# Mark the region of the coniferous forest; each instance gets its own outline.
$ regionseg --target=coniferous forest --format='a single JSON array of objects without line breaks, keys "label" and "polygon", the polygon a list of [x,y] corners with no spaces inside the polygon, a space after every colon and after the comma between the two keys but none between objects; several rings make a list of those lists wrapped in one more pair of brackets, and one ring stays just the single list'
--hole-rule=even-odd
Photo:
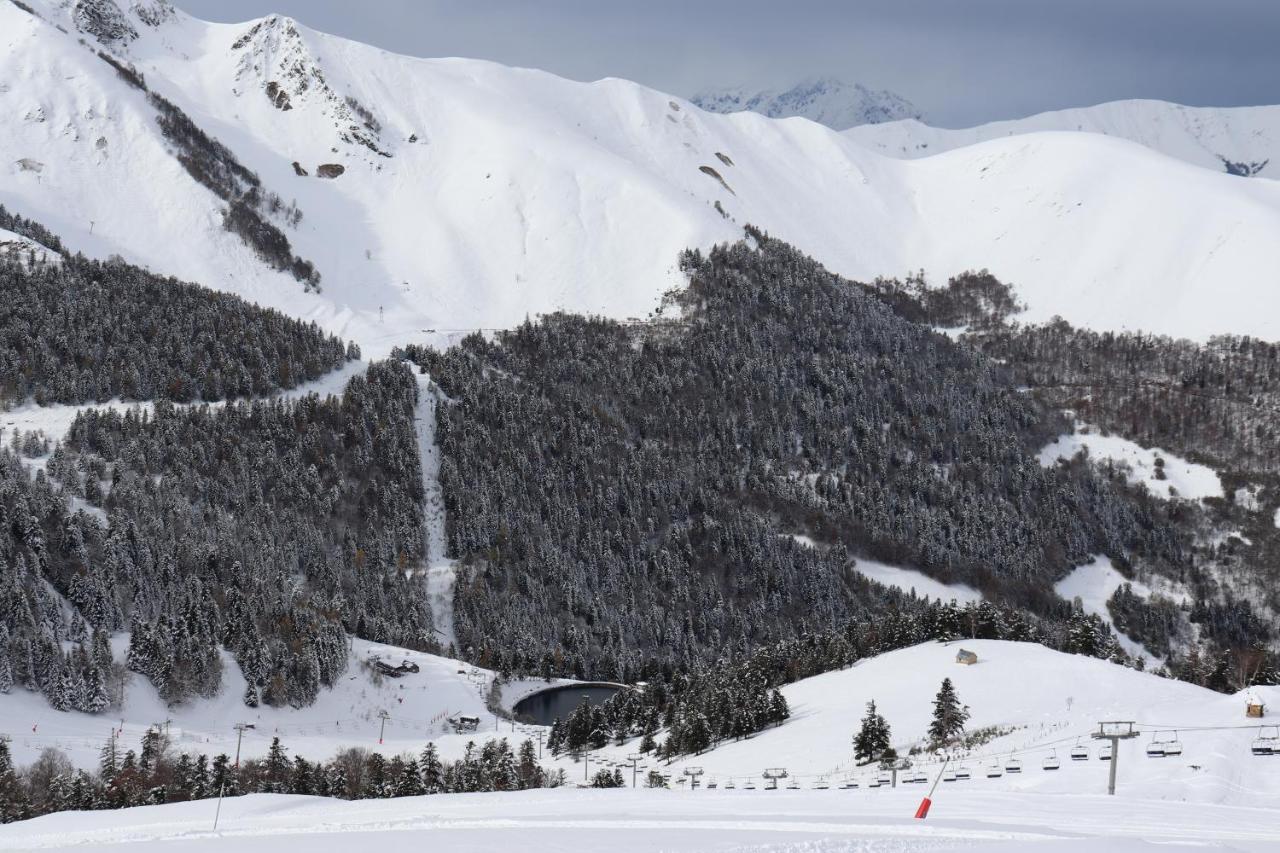
[{"label": "coniferous forest", "polygon": [[[1053,594],[1053,583],[1098,554],[1132,576],[1167,578],[1193,590],[1190,605],[1121,588],[1109,604],[1117,626],[1164,659],[1163,673],[1227,691],[1252,681],[1278,680],[1273,612],[1231,594],[1222,572],[1243,571],[1276,540],[1260,534],[1246,549],[1205,544],[1205,533],[1280,507],[1266,448],[1275,348],[1248,340],[1219,340],[1207,346],[1012,324],[1018,308],[1007,286],[979,272],[932,291],[919,280],[861,285],[838,278],[795,249],[751,228],[745,241],[681,257],[689,287],[671,294],[661,317],[643,325],[556,313],[489,338],[475,334],[445,352],[410,345],[352,379],[340,396],[268,397],[329,372],[360,353],[309,324],[124,264],[71,257],[45,228],[0,209],[0,223],[62,253],[57,263],[0,263],[0,283],[15,295],[0,311],[0,399],[7,405],[146,400],[150,408],[82,410],[60,440],[14,432],[0,451],[0,692],[38,690],[55,709],[101,712],[118,705],[124,679],[146,678],[174,705],[219,693],[228,660],[246,676],[245,705],[306,706],[347,670],[349,636],[440,652],[420,565],[425,553],[423,468],[414,422],[422,370],[442,393],[436,422],[447,553],[459,562],[453,604],[458,656],[506,675],[563,676],[647,684],[557,723],[548,745],[557,753],[638,737],[643,749],[672,759],[788,720],[782,685],[900,647],[958,637],[1023,640],[1134,665],[1106,624]],[[153,745],[140,756],[115,756],[97,775],[62,772],[56,755],[33,777],[0,763],[6,816],[209,795],[210,787],[384,796],[407,792],[532,787],[555,782],[499,746],[430,772],[368,754],[317,765],[278,754],[248,776]],[[1064,410],[1211,463],[1233,484],[1258,484],[1256,506],[1164,500],[1128,483],[1122,471],[1081,457],[1045,468],[1036,451],[1072,427]],[[983,604],[938,603],[870,581],[856,570],[858,559],[880,560],[981,590]],[[112,656],[110,636],[128,631],[127,654]],[[958,342],[932,327],[968,325]]]}]

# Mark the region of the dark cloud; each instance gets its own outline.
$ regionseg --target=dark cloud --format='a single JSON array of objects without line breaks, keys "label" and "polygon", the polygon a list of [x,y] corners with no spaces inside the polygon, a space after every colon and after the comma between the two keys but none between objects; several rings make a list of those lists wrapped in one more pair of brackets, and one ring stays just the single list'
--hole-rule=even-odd
[{"label": "dark cloud", "polygon": [[935,123],[955,126],[1122,98],[1147,97],[1200,105],[1242,105],[1280,102],[1280,2],[1276,0],[797,0],[650,0],[630,3],[583,0],[197,0],[178,0],[180,6],[202,18],[225,21],[243,20],[273,12],[290,15],[315,28],[417,56],[471,56],[544,69],[579,80],[618,75],[685,96],[705,87],[741,84],[753,87],[782,86],[821,73],[896,91],[919,105]]}]

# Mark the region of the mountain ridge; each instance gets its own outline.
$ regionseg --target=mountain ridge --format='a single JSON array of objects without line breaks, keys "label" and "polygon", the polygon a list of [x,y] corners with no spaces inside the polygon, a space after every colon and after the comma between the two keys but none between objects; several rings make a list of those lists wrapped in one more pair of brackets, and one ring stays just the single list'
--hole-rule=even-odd
[{"label": "mountain ridge", "polygon": [[692,103],[710,112],[726,113],[752,111],[773,118],[803,117],[839,131],[861,125],[909,119],[923,119],[923,114],[905,98],[888,90],[873,90],[859,83],[850,84],[831,76],[817,76],[804,79],[785,90],[768,89],[752,90],[742,87],[704,90],[690,97]]}]

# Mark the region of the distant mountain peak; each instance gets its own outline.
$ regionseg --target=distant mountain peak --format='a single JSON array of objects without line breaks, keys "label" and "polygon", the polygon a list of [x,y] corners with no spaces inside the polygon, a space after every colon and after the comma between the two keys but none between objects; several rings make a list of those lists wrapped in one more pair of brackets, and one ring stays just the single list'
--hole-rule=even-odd
[{"label": "distant mountain peak", "polygon": [[803,117],[841,131],[854,126],[922,117],[920,111],[903,97],[887,90],[874,90],[860,84],[849,84],[833,76],[813,76],[803,79],[785,91],[769,90],[753,91],[740,87],[704,91],[694,96],[691,101],[706,111],[722,113],[752,111],[774,118]]}]

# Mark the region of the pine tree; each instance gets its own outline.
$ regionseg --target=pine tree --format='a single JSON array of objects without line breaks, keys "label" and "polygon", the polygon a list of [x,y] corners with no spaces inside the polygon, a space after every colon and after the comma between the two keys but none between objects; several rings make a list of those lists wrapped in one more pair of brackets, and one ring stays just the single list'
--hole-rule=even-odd
[{"label": "pine tree", "polygon": [[939,749],[945,746],[963,733],[965,724],[970,716],[968,707],[960,704],[950,678],[944,678],[933,704],[933,720],[929,728],[929,735],[932,748]]},{"label": "pine tree", "polygon": [[855,757],[858,762],[864,764],[874,760],[890,747],[891,732],[888,724],[884,717],[878,713],[874,700],[867,703],[866,713],[862,720],[860,729],[855,739]]},{"label": "pine tree", "polygon": [[444,778],[443,769],[434,743],[428,743],[421,754],[419,763],[422,776],[423,791],[427,794],[436,794],[444,791]]}]

